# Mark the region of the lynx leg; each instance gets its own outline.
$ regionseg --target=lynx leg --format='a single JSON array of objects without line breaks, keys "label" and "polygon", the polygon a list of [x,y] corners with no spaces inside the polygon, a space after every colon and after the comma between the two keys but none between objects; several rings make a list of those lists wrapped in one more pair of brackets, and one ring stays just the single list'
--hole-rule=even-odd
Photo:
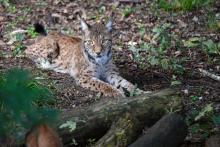
[{"label": "lynx leg", "polygon": [[117,73],[115,72],[113,72],[109,74],[108,73],[107,80],[110,84],[118,89],[120,89],[122,91],[127,90],[129,92],[134,92],[134,90],[138,93],[136,94],[149,93],[147,92],[146,92],[140,89],[135,87],[136,86],[122,77]]},{"label": "lynx leg", "polygon": [[131,91],[135,89],[135,86],[130,82],[125,79],[118,74],[118,73],[113,72],[107,75],[107,80],[112,86],[122,89],[124,88],[125,89],[128,91]]},{"label": "lynx leg", "polygon": [[82,87],[87,88],[93,91],[101,92],[102,93],[106,96],[114,97],[121,96],[125,97],[124,93],[111,85],[102,81],[95,77],[93,77],[90,75],[82,75],[77,78],[78,79],[77,81]]}]

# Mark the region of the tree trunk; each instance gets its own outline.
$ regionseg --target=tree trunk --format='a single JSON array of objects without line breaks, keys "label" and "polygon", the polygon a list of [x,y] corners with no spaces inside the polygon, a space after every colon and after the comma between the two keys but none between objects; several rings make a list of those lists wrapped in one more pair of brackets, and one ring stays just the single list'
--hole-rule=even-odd
[{"label": "tree trunk", "polygon": [[[60,124],[64,123],[69,120],[76,122],[76,129],[72,133],[67,129],[63,129],[59,130],[59,133],[62,138],[65,145],[70,145],[73,137],[80,146],[84,146],[88,144],[88,140],[96,139],[96,141],[107,133],[108,129],[113,128],[114,122],[118,123],[116,121],[120,122],[120,117],[123,116],[126,118],[126,113],[130,115],[132,121],[135,120],[135,125],[138,121],[138,125],[136,125],[134,130],[130,135],[132,136],[126,144],[131,143],[137,136],[137,134],[141,134],[142,129],[146,125],[151,126],[165,114],[169,111],[168,110],[178,109],[180,102],[180,98],[174,90],[166,89],[161,91],[135,97],[121,98],[108,100],[106,99],[103,101],[93,105],[87,108],[83,108],[78,110],[74,110],[64,111],[61,115],[61,120]],[[125,123],[128,119],[125,119]],[[131,135],[135,134],[134,136]]]}]

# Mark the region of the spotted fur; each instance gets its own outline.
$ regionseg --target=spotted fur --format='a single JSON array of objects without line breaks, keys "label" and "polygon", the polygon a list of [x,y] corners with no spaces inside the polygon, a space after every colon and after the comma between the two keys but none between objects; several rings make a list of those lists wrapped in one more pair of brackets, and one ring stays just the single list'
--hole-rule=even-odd
[{"label": "spotted fur", "polygon": [[[39,68],[54,70],[55,72],[67,73],[74,77],[78,84],[85,88],[95,91],[100,92],[107,96],[125,96],[124,90],[133,91],[135,87],[134,85],[125,79],[120,76],[115,65],[113,64],[112,59],[112,20],[110,19],[106,25],[102,23],[95,24],[91,26],[86,23],[85,20],[81,19],[81,26],[84,33],[83,38],[71,37],[56,33],[50,33],[45,36],[42,36],[37,39],[34,44],[28,47],[25,51],[26,55],[34,61],[35,61]],[[41,27],[38,24],[38,29],[43,27]],[[45,31],[39,31],[45,34]]]}]

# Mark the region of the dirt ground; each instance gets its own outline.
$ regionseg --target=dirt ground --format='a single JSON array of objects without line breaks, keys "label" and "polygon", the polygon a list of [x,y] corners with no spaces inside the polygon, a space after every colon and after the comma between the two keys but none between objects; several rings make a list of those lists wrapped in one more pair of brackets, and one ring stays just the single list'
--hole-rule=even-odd
[{"label": "dirt ground", "polygon": [[[138,63],[133,60],[131,51],[128,50],[128,44],[130,41],[140,43],[140,37],[138,24],[143,24],[146,30],[146,34],[149,34],[155,25],[159,25],[165,23],[172,23],[172,28],[170,31],[176,32],[181,40],[196,36],[209,38],[215,41],[220,41],[220,32],[207,29],[206,24],[206,17],[207,13],[205,8],[190,11],[186,13],[182,12],[177,13],[173,12],[168,12],[161,10],[155,10],[152,6],[152,1],[142,1],[137,3],[133,2],[122,2],[102,0],[77,0],[73,1],[69,0],[39,0],[35,1],[31,0],[27,1],[23,0],[13,0],[16,6],[16,13],[8,13],[4,7],[0,5],[0,71],[4,71],[12,67],[20,67],[30,69],[39,82],[46,85],[52,90],[56,97],[56,102],[55,106],[60,109],[66,109],[85,106],[95,102],[106,97],[100,97],[100,94],[95,93],[77,86],[73,78],[65,74],[56,73],[52,71],[44,71],[37,69],[33,62],[26,58],[19,55],[13,57],[13,45],[7,44],[10,39],[4,36],[15,30],[24,29],[36,22],[41,22],[47,27],[49,31],[55,30],[70,35],[75,35],[80,36],[81,34],[79,23],[76,16],[79,8],[84,8],[86,13],[86,17],[89,23],[93,23],[108,16],[110,11],[114,9],[114,19],[113,58],[122,76],[133,83],[137,84],[140,89],[153,91],[165,88],[170,87],[173,73],[172,71],[166,71],[156,66],[150,66],[144,69],[140,68]],[[220,115],[220,86],[219,82],[204,76],[197,69],[202,68],[211,71],[217,75],[220,75],[220,66],[219,62],[212,64],[208,64],[207,57],[196,48],[183,52],[182,56],[190,56],[190,60],[184,64],[185,71],[183,75],[179,76],[177,74],[177,79],[181,81],[179,87],[182,97],[183,110],[186,116],[190,115],[193,110],[200,110],[212,102],[215,115]],[[184,146],[203,146],[205,138],[201,135],[206,131],[205,129],[193,134],[189,133]],[[128,17],[123,17],[123,10],[127,7],[131,7],[135,9]],[[209,11],[216,14],[220,12],[220,2],[217,2]],[[210,125],[209,135],[217,133],[219,130],[218,126]],[[33,39],[26,36],[23,42],[24,46],[28,45]],[[192,102],[194,96],[200,97],[199,99]],[[19,16],[24,16],[24,18],[15,22]],[[11,30],[8,28],[12,26]]]}]

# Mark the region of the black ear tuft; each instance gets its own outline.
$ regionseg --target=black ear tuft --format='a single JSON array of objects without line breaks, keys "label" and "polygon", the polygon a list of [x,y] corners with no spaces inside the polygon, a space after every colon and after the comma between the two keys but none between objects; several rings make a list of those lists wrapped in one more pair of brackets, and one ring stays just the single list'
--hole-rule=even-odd
[{"label": "black ear tuft", "polygon": [[90,28],[90,25],[88,24],[87,23],[84,18],[83,18],[79,15],[77,15],[77,16],[80,21],[81,25],[81,29],[86,33],[88,33]]},{"label": "black ear tuft", "polygon": [[47,34],[47,33],[43,25],[39,23],[35,23],[34,25],[35,31],[36,32],[42,35],[46,36]]}]

